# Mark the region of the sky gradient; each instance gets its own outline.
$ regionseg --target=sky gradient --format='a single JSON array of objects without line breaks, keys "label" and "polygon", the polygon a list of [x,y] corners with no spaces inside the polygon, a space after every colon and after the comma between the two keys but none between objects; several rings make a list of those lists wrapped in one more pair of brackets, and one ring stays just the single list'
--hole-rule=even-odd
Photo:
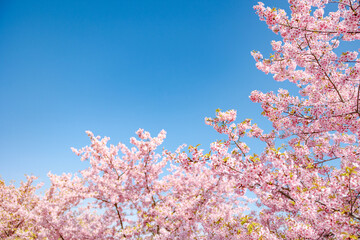
[{"label": "sky gradient", "polygon": [[[236,109],[239,121],[250,117],[261,126],[267,128],[271,126],[260,114],[262,108],[248,99],[252,90],[275,91],[279,88],[292,88],[288,82],[279,83],[256,69],[255,62],[249,53],[253,50],[259,50],[266,56],[271,50],[270,41],[280,38],[267,29],[266,23],[260,21],[252,8],[258,1],[177,0],[171,1],[166,0],[148,1],[142,0],[104,1],[43,0],[33,1],[0,1],[0,165],[0,176],[7,182],[24,180],[24,173],[39,176],[39,181],[47,182],[47,173],[77,172],[87,165],[71,152],[70,147],[80,148],[90,143],[84,131],[91,130],[96,135],[109,136],[113,145],[120,141],[129,145],[129,140],[138,128],[143,128],[155,136],[161,129],[167,130],[168,136],[163,146],[171,150],[184,143],[194,145],[199,144],[206,149],[210,143],[220,138],[212,128],[204,124],[204,118],[214,116],[216,109]],[[286,1],[269,1],[264,4],[272,6],[287,7]]]}]

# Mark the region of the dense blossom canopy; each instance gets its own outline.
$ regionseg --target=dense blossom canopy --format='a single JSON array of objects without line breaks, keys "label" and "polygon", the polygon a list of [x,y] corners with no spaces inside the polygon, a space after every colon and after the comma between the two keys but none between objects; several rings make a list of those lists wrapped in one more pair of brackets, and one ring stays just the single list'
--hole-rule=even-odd
[{"label": "dense blossom canopy", "polygon": [[[52,185],[43,196],[36,195],[32,176],[18,188],[0,181],[0,239],[192,239],[358,239],[360,235],[360,145],[360,63],[358,57],[359,49],[341,50],[342,41],[360,41],[360,2],[353,0],[289,0],[291,15],[280,9],[265,7],[262,2],[254,7],[259,17],[283,40],[271,42],[273,53],[267,58],[257,51],[252,52],[257,68],[264,72],[273,74],[275,81],[289,80],[299,88],[299,94],[292,96],[287,90],[279,89],[278,93],[253,91],[250,97],[251,101],[261,104],[264,116],[272,122],[273,130],[266,132],[248,119],[236,124],[236,111],[217,111],[215,118],[206,118],[205,122],[224,135],[224,140],[211,143],[209,154],[195,146],[189,146],[187,152],[182,145],[174,152],[163,150],[160,155],[156,150],[165,138],[166,132],[162,131],[155,137],[141,129],[136,132],[138,138],[131,138],[131,149],[123,144],[107,146],[108,138],[100,138],[87,131],[92,145],[74,151],[83,160],[89,162],[89,167],[77,174],[49,175]],[[250,153],[250,147],[243,141],[244,137],[250,137],[266,144],[262,153]],[[257,199],[247,198],[249,190],[256,195]],[[248,204],[255,201],[258,209],[249,208]]]}]

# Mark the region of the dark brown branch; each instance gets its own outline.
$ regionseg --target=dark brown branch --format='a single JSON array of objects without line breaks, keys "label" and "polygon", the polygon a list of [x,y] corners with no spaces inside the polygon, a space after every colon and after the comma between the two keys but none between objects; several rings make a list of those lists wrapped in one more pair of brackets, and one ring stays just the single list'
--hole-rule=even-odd
[{"label": "dark brown branch", "polygon": [[323,72],[326,77],[333,86],[337,93],[341,101],[342,102],[344,103],[345,102],[342,97],[336,86],[332,80],[330,78],[327,73],[322,67],[318,59],[315,54],[314,55],[311,51],[311,48],[310,43],[305,33],[305,36],[304,36],[306,40],[310,50],[311,55],[313,56],[317,63],[320,68]]},{"label": "dark brown branch", "polygon": [[117,212],[117,213],[120,223],[122,231],[124,228],[123,223],[120,212],[119,212],[117,203],[114,204],[114,205]]},{"label": "dark brown branch", "polygon": [[237,143],[235,140],[234,142],[236,145],[240,150],[244,157],[246,156],[246,155],[241,148]]},{"label": "dark brown branch", "polygon": [[[333,31],[327,31],[315,30],[305,29],[297,27],[284,24],[278,23],[278,25],[291,28],[292,29],[297,29],[302,31],[315,33],[328,34],[334,34],[339,32]],[[355,34],[359,34],[360,32],[360,31],[350,31],[345,33]]]},{"label": "dark brown branch", "polygon": [[278,192],[282,194],[282,195],[295,202],[296,202],[290,195],[286,193],[281,190],[278,190]]}]

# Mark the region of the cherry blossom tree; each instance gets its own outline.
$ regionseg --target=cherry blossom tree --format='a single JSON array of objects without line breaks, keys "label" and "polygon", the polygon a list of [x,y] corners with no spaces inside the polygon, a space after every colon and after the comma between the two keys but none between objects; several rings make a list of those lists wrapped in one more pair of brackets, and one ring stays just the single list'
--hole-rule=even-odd
[{"label": "cherry blossom tree", "polygon": [[20,187],[16,188],[13,184],[7,185],[0,178],[0,239],[31,239],[39,229],[36,224],[36,221],[30,217],[32,212],[35,208],[40,198],[34,193],[40,186],[33,186],[33,181],[37,178],[28,176],[26,182],[21,182]]},{"label": "cherry blossom tree", "polygon": [[[299,94],[293,96],[286,90],[280,89],[277,94],[253,91],[250,98],[254,102],[262,103],[263,115],[271,121],[274,129],[267,134],[248,119],[238,125],[234,123],[235,111],[218,112],[216,118],[205,120],[210,124],[219,132],[229,136],[222,146],[213,145],[213,151],[226,153],[219,160],[219,155],[211,156],[212,164],[221,165],[217,169],[218,173],[236,174],[239,185],[254,192],[259,199],[260,213],[253,220],[271,232],[275,238],[292,239],[357,239],[360,235],[360,213],[359,209],[360,183],[359,173],[360,153],[359,145],[360,113],[359,105],[360,85],[360,63],[358,59],[358,49],[340,52],[340,43],[346,41],[355,41],[360,39],[359,21],[360,17],[360,2],[351,0],[338,1],[306,0],[290,0],[291,17],[282,9],[265,7],[263,3],[259,3],[255,8],[261,20],[265,21],[272,31],[281,36],[282,40],[271,42],[274,53],[265,59],[258,51],[252,53],[260,70],[274,75],[274,79],[278,81],[289,80],[299,88]],[[249,155],[249,147],[240,140],[245,135],[267,143],[265,150],[260,154]],[[338,5],[336,11],[329,10],[332,4]],[[236,148],[231,151],[231,144],[235,144]]]},{"label": "cherry blossom tree", "polygon": [[[156,154],[155,150],[165,138],[165,131],[161,131],[157,137],[152,138],[149,133],[141,129],[137,133],[139,139],[130,138],[134,148],[129,148],[122,144],[107,146],[108,138],[95,137],[92,133],[88,132],[92,145],[79,150],[74,150],[82,159],[89,161],[90,167],[73,176],[66,174],[59,176],[50,174],[52,185],[51,191],[57,190],[57,194],[62,194],[62,206],[67,206],[67,210],[63,212],[56,211],[60,203],[55,200],[55,206],[50,208],[45,204],[47,213],[44,215],[52,229],[56,229],[51,237],[65,239],[118,239],[127,238],[170,239],[175,238],[184,239],[207,238],[237,238],[247,232],[241,224],[242,219],[246,218],[244,212],[249,209],[245,206],[251,200],[241,194],[237,194],[236,180],[230,176],[221,176],[213,173],[206,160],[210,157],[196,147],[189,146],[189,155],[181,150],[183,146],[173,153],[164,149],[162,155]],[[73,210],[80,211],[75,208],[82,200],[90,200],[81,210],[87,213],[86,209],[95,211],[89,221],[82,225],[79,220],[75,218]],[[162,174],[166,168],[168,173]]]},{"label": "cherry blossom tree", "polygon": [[[281,89],[277,93],[253,91],[250,97],[251,101],[262,104],[263,114],[273,125],[273,130],[263,130],[249,119],[236,123],[236,110],[217,111],[215,118],[205,118],[206,123],[225,136],[224,140],[213,142],[208,153],[196,146],[180,146],[176,151],[158,150],[166,135],[163,130],[155,138],[142,129],[137,131],[138,138],[131,138],[132,148],[122,144],[108,146],[109,138],[97,137],[88,132],[92,145],[74,151],[84,161],[89,161],[89,167],[77,174],[49,175],[52,185],[43,196],[36,195],[32,177],[18,188],[0,182],[1,209],[0,216],[0,237],[6,239],[212,239],[358,239],[360,235],[360,150],[359,145],[360,123],[360,63],[358,57],[358,49],[343,50],[341,43],[360,40],[360,2],[353,0],[330,1],[326,0],[289,0],[291,15],[287,14],[285,10],[267,7],[260,3],[254,7],[258,16],[283,40],[271,42],[273,53],[267,58],[257,51],[252,52],[257,68],[264,72],[272,74],[277,82],[287,80],[299,87],[299,93],[291,95],[287,90]],[[246,143],[247,136],[265,144],[263,152],[254,153]],[[255,200],[248,198],[248,191],[256,195],[257,210],[247,205]]]}]

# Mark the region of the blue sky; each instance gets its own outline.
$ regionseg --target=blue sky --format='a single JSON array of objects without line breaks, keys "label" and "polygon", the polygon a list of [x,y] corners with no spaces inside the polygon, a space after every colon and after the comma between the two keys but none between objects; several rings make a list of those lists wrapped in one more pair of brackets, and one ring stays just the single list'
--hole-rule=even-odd
[{"label": "blue sky", "polygon": [[[90,143],[84,130],[91,130],[97,135],[111,137],[111,143],[115,144],[120,141],[126,143],[138,128],[143,128],[155,135],[163,128],[169,133],[163,146],[172,150],[184,143],[195,145],[199,143],[205,148],[219,137],[212,128],[204,124],[204,117],[214,116],[216,109],[237,109],[238,119],[251,118],[261,126],[269,128],[270,124],[262,118],[260,106],[250,102],[249,97],[251,90],[276,91],[279,87],[288,88],[289,83],[279,83],[256,69],[255,62],[249,53],[253,50],[259,50],[266,54],[271,50],[270,41],[277,38],[257,16],[251,7],[258,1],[178,0],[170,1],[166,0],[148,1],[143,0],[99,1],[48,0],[28,1],[0,1],[0,165],[0,176],[7,181],[24,179],[24,173],[39,176],[40,181],[47,181],[47,173],[75,172],[87,166],[71,152],[70,147],[82,147]],[[286,1],[269,1],[265,5],[287,7]]]}]

